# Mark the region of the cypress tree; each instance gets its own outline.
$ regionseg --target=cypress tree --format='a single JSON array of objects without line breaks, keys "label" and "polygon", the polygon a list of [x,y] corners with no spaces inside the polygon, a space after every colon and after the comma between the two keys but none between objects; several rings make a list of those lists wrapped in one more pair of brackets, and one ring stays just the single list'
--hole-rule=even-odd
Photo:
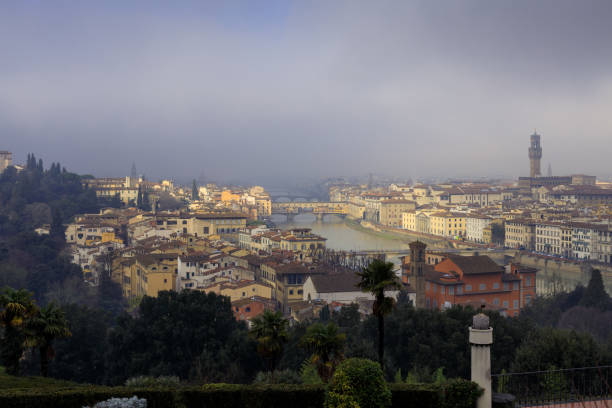
[{"label": "cypress tree", "polygon": [[192,198],[193,200],[197,200],[199,199],[199,195],[197,187],[196,181],[197,180],[193,179],[192,190]]},{"label": "cypress tree", "polygon": [[138,190],[136,206],[139,208],[143,207],[142,206],[143,197],[142,196],[142,190],[141,185],[139,185]]},{"label": "cypress tree", "polygon": [[600,269],[593,269],[592,274],[580,303],[583,306],[599,308],[604,310],[610,305],[610,296],[606,293],[601,274]]}]

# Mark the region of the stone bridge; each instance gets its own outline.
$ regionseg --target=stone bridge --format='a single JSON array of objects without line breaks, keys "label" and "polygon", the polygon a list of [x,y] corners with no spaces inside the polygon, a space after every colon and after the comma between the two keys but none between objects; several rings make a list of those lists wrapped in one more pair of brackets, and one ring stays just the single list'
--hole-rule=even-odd
[{"label": "stone bridge", "polygon": [[348,214],[348,204],[343,202],[289,202],[285,203],[277,202],[272,202],[271,209],[272,214],[285,214],[289,220],[290,219],[297,214],[304,213],[313,213],[318,219],[322,219],[324,215],[329,214],[339,215],[343,217]]}]

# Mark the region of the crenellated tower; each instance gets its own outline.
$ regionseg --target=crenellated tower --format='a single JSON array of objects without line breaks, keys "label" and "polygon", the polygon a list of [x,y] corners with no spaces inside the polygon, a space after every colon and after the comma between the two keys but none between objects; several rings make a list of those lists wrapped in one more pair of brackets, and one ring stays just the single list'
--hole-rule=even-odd
[{"label": "crenellated tower", "polygon": [[530,168],[530,177],[541,177],[540,162],[542,155],[541,138],[542,137],[535,132],[530,137],[530,141],[531,141],[529,150]]}]

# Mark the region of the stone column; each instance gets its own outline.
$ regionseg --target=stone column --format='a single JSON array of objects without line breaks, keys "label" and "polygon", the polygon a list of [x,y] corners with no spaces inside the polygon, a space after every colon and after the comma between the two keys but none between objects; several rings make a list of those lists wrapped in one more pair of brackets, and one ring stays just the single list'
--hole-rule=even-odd
[{"label": "stone column", "polygon": [[492,333],[492,329],[489,325],[489,317],[481,313],[473,317],[473,325],[469,329],[469,340],[471,347],[471,380],[479,385],[484,391],[483,395],[477,400],[477,408],[491,408],[492,402],[491,369],[490,350],[493,340]]}]

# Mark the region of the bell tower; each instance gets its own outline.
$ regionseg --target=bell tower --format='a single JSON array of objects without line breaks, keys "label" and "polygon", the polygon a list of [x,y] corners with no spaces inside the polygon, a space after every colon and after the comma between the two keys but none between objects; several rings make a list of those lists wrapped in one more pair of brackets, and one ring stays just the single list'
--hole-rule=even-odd
[{"label": "bell tower", "polygon": [[415,241],[409,244],[410,250],[410,274],[412,278],[411,281],[415,283],[416,297],[416,308],[425,308],[425,282],[424,278],[425,262],[425,252],[426,244],[419,241]]},{"label": "bell tower", "polygon": [[530,137],[530,147],[528,151],[528,155],[530,160],[530,178],[541,177],[540,162],[542,155],[542,149],[540,141],[541,138],[542,137],[535,132]]}]

